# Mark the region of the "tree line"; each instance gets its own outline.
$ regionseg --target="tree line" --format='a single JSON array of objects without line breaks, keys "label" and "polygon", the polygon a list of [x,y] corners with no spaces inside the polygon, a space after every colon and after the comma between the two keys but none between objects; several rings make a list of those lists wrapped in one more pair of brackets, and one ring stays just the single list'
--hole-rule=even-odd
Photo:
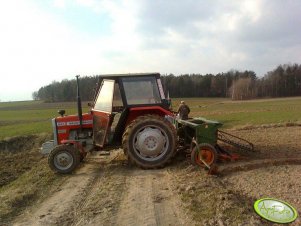
[{"label": "tree line", "polygon": [[[32,98],[35,100],[42,100],[48,102],[60,102],[75,101],[77,96],[77,84],[76,79],[69,80],[65,79],[60,82],[54,81],[52,83],[42,87],[39,90],[32,93]],[[95,93],[95,89],[99,80],[99,76],[85,76],[80,78],[80,95],[82,101],[89,101],[93,99]]]},{"label": "tree line", "polygon": [[[273,70],[266,73],[262,78],[258,78],[255,72],[246,70],[246,71],[231,70],[225,73],[211,74],[184,74],[176,76],[172,74],[164,75],[161,78],[165,92],[172,98],[183,97],[230,97],[234,100],[241,100],[268,97],[280,97],[301,96],[301,65],[295,64],[280,65]],[[37,91],[32,94],[33,100],[41,100],[49,102],[72,101],[76,100],[76,79],[70,80],[62,80],[60,83],[55,81],[48,85],[42,87]],[[99,82],[100,76],[86,76],[80,78],[80,85],[81,99],[84,101],[89,101],[93,99],[95,92],[96,84]]]}]

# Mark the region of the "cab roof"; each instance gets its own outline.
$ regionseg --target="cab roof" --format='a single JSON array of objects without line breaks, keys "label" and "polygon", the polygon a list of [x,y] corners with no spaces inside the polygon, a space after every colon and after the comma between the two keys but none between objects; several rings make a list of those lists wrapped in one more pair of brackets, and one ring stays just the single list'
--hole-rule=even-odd
[{"label": "cab roof", "polygon": [[138,77],[153,76],[160,77],[160,73],[156,72],[151,72],[153,73],[135,73],[119,74],[108,74],[100,75],[100,78],[114,78],[131,77]]}]

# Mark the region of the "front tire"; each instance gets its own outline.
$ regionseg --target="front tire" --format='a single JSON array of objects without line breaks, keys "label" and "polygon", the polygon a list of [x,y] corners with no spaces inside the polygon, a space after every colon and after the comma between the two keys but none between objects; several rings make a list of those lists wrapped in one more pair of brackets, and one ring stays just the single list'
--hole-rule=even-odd
[{"label": "front tire", "polygon": [[79,151],[72,146],[70,145],[60,145],[56,147],[50,152],[50,153],[48,157],[48,163],[51,169],[52,170],[57,173],[66,174],[70,173],[76,168],[80,161],[81,156],[80,155]]},{"label": "front tire", "polygon": [[175,129],[171,123],[165,120],[161,117],[157,115],[146,115],[139,117],[130,124],[123,135],[122,143],[125,154],[128,156],[130,162],[134,163],[138,166],[145,169],[149,169],[160,168],[166,165],[174,154],[176,147],[176,133]]}]

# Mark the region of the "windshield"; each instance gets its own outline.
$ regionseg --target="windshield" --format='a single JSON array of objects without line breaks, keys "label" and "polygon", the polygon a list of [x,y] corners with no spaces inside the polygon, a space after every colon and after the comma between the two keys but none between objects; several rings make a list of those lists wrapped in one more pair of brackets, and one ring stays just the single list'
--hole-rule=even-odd
[{"label": "windshield", "polygon": [[161,99],[159,93],[157,82],[155,77],[130,77],[126,78],[122,78],[124,88],[127,101],[128,105],[145,104],[152,104],[161,103]]}]

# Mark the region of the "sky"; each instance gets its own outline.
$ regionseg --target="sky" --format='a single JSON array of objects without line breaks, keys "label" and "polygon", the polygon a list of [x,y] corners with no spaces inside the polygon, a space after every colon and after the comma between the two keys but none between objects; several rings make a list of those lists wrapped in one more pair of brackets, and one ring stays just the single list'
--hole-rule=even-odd
[{"label": "sky", "polygon": [[274,69],[280,64],[301,63],[301,0],[295,0],[179,0],[8,0],[0,0],[0,101],[31,100],[33,92],[53,81],[60,81],[64,79],[73,79],[76,75],[87,76],[115,73],[159,72],[163,74],[172,73],[176,75],[187,73],[215,74],[221,72],[226,72],[233,69],[254,71],[258,77],[262,77],[265,73]]}]

